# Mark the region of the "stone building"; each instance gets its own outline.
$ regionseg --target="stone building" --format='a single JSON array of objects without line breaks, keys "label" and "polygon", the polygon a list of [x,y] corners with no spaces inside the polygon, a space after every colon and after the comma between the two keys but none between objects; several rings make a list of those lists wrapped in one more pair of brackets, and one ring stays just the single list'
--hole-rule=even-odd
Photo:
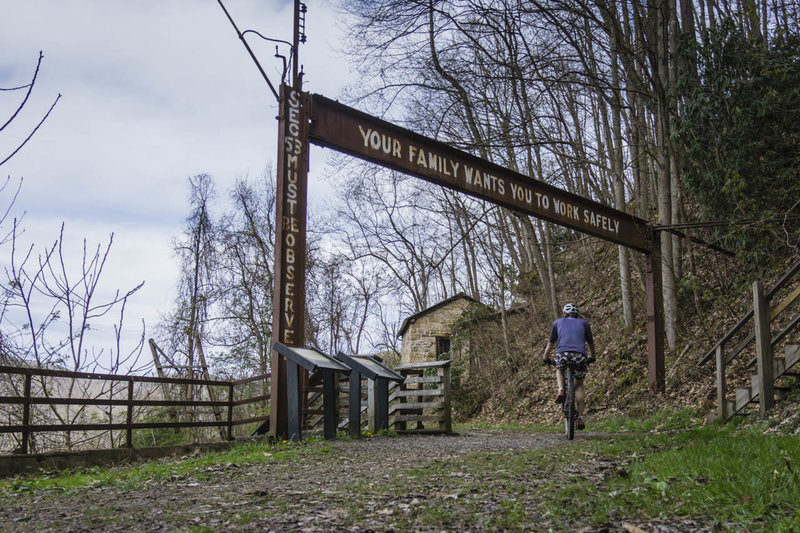
[{"label": "stone building", "polygon": [[401,338],[401,364],[418,363],[435,361],[441,353],[450,352],[452,325],[466,307],[475,300],[467,295],[460,293],[406,318],[402,324],[397,336]]}]

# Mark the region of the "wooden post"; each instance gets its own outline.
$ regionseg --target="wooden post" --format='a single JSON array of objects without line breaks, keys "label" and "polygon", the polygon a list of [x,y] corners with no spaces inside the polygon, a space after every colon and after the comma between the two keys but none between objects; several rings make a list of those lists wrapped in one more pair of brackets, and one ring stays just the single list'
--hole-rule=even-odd
[{"label": "wooden post", "polygon": [[367,419],[368,421],[367,426],[368,432],[374,435],[378,430],[377,425],[377,420],[376,389],[376,385],[375,380],[371,380],[367,379],[368,398]]},{"label": "wooden post", "polygon": [[286,369],[286,402],[285,411],[287,429],[286,430],[286,440],[300,441],[302,437],[301,427],[300,396],[300,385],[299,381],[300,373],[300,368],[298,364],[286,358],[284,358]]},{"label": "wooden post", "polygon": [[[154,340],[152,338],[148,341],[159,378],[164,379],[166,376],[163,370],[158,352],[161,351]],[[162,392],[164,397],[163,399],[167,401],[172,401],[172,399],[167,381],[161,383]],[[179,413],[177,407],[169,407],[167,411],[171,420],[176,423],[179,421]],[[180,429],[177,425],[174,429],[175,433],[179,433]]]},{"label": "wooden post", "polygon": [[443,410],[443,417],[439,428],[447,433],[452,433],[451,393],[450,385],[451,377],[451,366],[449,362],[448,364],[442,367],[438,370],[441,380],[441,385],[443,393],[443,401],[444,405]]},{"label": "wooden post", "polygon": [[657,232],[653,232],[653,247],[651,252],[646,255],[646,280],[647,324],[648,370],[649,389],[651,395],[655,395],[665,390],[664,333],[663,300],[661,277],[661,271],[660,236]]},{"label": "wooden post", "polygon": [[[198,354],[200,361],[203,378],[208,381],[211,381],[211,377],[207,365],[199,333],[196,336],[196,344],[198,348]],[[212,408],[215,421],[220,424],[218,427],[220,437],[223,441],[227,439],[226,431],[221,424],[222,424],[222,416],[219,407],[215,406]],[[216,402],[216,395],[211,384],[207,384],[207,389],[209,398],[212,402]]]},{"label": "wooden post", "polygon": [[334,439],[336,435],[338,423],[338,396],[336,384],[336,374],[334,370],[328,369],[321,369],[322,375],[323,401],[323,437],[326,439]]},{"label": "wooden post", "polygon": [[[164,373],[162,365],[158,353],[159,349],[153,338],[148,340],[150,347],[153,359],[159,378],[164,378],[166,377]],[[171,396],[166,382],[161,382],[162,391],[165,400],[171,401]]]},{"label": "wooden post", "polygon": [[374,381],[374,398],[375,420],[374,424],[377,431],[389,429],[388,406],[388,379],[381,377],[377,377]]},{"label": "wooden post", "polygon": [[[407,399],[404,395],[397,394],[396,407],[396,412],[401,412],[402,404],[406,403]],[[407,430],[407,424],[405,420],[394,423],[397,430],[403,431]],[[399,392],[404,392],[409,390],[409,386],[405,381],[400,383],[399,383],[396,390]],[[399,373],[407,379],[411,375],[410,371],[402,370],[398,370]]]},{"label": "wooden post", "polygon": [[227,421],[227,440],[232,442],[233,438],[233,413],[234,391],[234,385],[231,381],[228,386],[228,398]]},{"label": "wooden post", "polygon": [[720,419],[724,421],[728,419],[726,392],[725,373],[725,363],[723,347],[721,344],[716,347],[716,363],[717,385],[717,391],[718,413]]},{"label": "wooden post", "polygon": [[23,427],[21,448],[23,454],[28,454],[29,448],[29,432],[28,428],[30,424],[31,387],[32,375],[30,374],[25,374],[24,389],[23,395],[24,397],[22,423]]},{"label": "wooden post", "polygon": [[[272,340],[291,346],[303,346],[305,341],[304,325],[305,299],[306,227],[308,156],[309,149],[308,134],[309,103],[308,96],[302,93],[298,78],[297,87],[281,86],[281,92],[277,171],[274,267]],[[273,350],[271,367],[270,434],[276,438],[292,438],[287,425],[287,408],[292,409],[287,400],[288,388],[295,384],[288,384],[287,368],[283,356]]]},{"label": "wooden post", "polygon": [[348,416],[349,420],[349,434],[351,438],[356,438],[360,436],[361,418],[361,374],[355,370],[351,370],[349,377]]},{"label": "wooden post", "polygon": [[757,280],[753,284],[754,314],[756,350],[759,384],[759,403],[760,413],[763,417],[769,409],[774,405],[773,358],[771,343],[771,335],[768,304],[763,294],[761,282]]},{"label": "wooden post", "polygon": [[134,396],[134,381],[130,378],[128,381],[128,397],[127,406],[126,429],[126,448],[132,448],[132,428],[133,418]]}]

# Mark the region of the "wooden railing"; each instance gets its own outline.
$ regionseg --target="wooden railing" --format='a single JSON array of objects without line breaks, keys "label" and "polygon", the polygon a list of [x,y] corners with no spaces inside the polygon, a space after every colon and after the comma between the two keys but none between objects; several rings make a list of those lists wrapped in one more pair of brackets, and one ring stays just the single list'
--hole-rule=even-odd
[{"label": "wooden railing", "polygon": [[[772,336],[770,324],[786,311],[800,296],[800,286],[796,287],[776,305],[770,305],[771,300],[783,289],[791,284],[800,271],[800,260],[792,266],[770,290],[764,292],[760,281],[753,282],[753,295],[754,307],[737,322],[698,363],[701,367],[713,358],[716,362],[716,371],[718,411],[717,416],[724,420],[731,416],[732,402],[727,400],[726,371],[735,360],[755,341],[756,355],[747,361],[746,367],[757,365],[759,380],[759,400],[762,413],[771,407],[774,399],[772,368],[773,368],[773,348],[800,324],[800,314],[789,320],[776,335]],[[752,322],[752,330],[735,347],[730,353],[726,353],[726,346]]]},{"label": "wooden railing", "polygon": [[[262,394],[236,399],[236,388],[255,382],[265,382],[270,379],[270,373],[234,381],[136,376],[75,372],[35,368],[0,366],[3,390],[0,399],[0,406],[21,406],[21,413],[14,415],[13,410],[5,407],[0,428],[0,434],[20,434],[19,445],[13,453],[28,454],[31,435],[35,433],[110,432],[124,432],[124,447],[133,447],[133,431],[147,429],[169,429],[214,427],[219,428],[221,438],[231,441],[234,437],[234,427],[263,421],[269,418],[266,406],[270,394]],[[184,387],[205,387],[209,390],[222,389],[228,393],[225,400],[172,400],[158,397],[156,389],[171,386]],[[91,397],[75,397],[74,392],[63,396],[63,385],[56,384],[58,380],[69,383],[102,383],[101,391]],[[163,411],[177,413],[181,407],[188,411],[190,420],[152,421],[137,421],[137,410],[139,416],[150,415],[155,408],[168,408]],[[91,407],[108,409],[100,414],[109,421],[97,423],[98,413],[79,419],[56,415],[67,406],[76,406],[79,410]],[[234,408],[256,403],[263,403],[262,415],[243,418],[234,418]],[[198,408],[208,408],[213,415],[213,420],[194,419]],[[49,409],[50,416],[44,416],[42,409]]]}]

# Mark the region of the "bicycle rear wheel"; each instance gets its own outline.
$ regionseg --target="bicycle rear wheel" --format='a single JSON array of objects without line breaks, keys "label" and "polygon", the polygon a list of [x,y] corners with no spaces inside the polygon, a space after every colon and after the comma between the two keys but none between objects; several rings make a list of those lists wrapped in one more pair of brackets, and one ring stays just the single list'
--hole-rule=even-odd
[{"label": "bicycle rear wheel", "polygon": [[572,370],[569,366],[565,369],[567,385],[566,397],[564,405],[565,423],[565,433],[569,441],[574,439],[575,426],[577,415],[577,411],[575,403],[575,398],[574,383],[572,375]]}]

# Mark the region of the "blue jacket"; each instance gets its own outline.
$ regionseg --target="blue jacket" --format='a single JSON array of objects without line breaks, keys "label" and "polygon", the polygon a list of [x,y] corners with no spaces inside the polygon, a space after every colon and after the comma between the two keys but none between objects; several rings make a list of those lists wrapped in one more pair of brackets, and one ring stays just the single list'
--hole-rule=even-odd
[{"label": "blue jacket", "polygon": [[571,352],[577,352],[586,354],[586,344],[593,344],[593,339],[589,323],[585,319],[574,317],[567,317],[554,320],[552,327],[550,337],[550,343],[557,343],[556,353]]}]

